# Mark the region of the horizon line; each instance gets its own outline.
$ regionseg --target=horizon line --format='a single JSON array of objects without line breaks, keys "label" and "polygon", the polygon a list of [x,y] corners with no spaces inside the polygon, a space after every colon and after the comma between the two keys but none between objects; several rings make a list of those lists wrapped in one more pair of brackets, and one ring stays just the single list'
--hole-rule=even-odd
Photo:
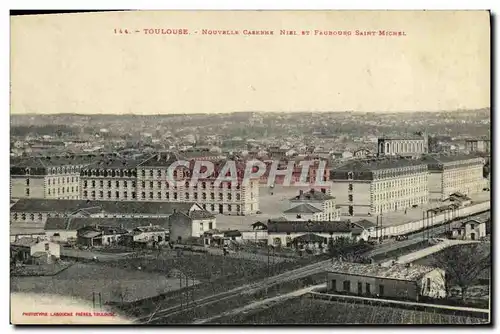
[{"label": "horizon line", "polygon": [[175,113],[135,113],[131,112],[118,114],[110,113],[91,113],[87,114],[66,112],[44,113],[38,113],[34,112],[26,113],[21,113],[9,112],[10,116],[57,116],[66,115],[89,116],[165,116],[177,116],[212,115],[222,115],[227,114],[248,113],[265,114],[292,113],[346,113],[367,114],[371,113],[380,114],[414,113],[442,113],[465,112],[488,110],[492,111],[490,106],[486,107],[466,109],[463,108],[446,110],[411,110],[389,111],[357,111],[353,110],[337,111],[325,111],[321,110],[307,111],[243,111],[211,112],[181,113],[183,112]]}]

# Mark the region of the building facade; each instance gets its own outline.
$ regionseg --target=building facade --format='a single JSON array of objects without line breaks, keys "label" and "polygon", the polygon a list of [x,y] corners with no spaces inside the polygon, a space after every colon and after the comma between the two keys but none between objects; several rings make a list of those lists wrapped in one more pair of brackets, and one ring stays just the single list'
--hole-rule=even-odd
[{"label": "building facade", "polygon": [[332,194],[336,199],[336,204],[341,210],[341,215],[356,216],[369,216],[389,212],[398,211],[428,203],[428,173],[426,164],[418,160],[396,159],[373,159],[375,160],[357,161],[340,166],[332,172]]},{"label": "building facade", "polygon": [[336,221],[340,220],[340,209],[336,206],[336,202],[335,198],[324,191],[318,191],[313,188],[306,192],[300,190],[298,195],[289,199],[289,207],[285,212],[286,215],[299,215],[302,217],[298,217],[306,220],[310,219],[314,221]]},{"label": "building facade", "polygon": [[81,182],[80,193],[81,199],[90,200],[101,200],[132,201],[137,200],[136,186],[137,174],[136,166],[141,161],[133,160],[103,159],[82,169],[80,174]]},{"label": "building facade", "polygon": [[16,198],[65,199],[80,199],[80,172],[96,157],[90,156],[86,156],[65,155],[63,156],[51,156],[11,160],[10,177],[10,198]]},{"label": "building facade", "polygon": [[465,142],[465,149],[469,152],[474,152],[491,153],[491,140],[489,139],[482,138],[480,139],[467,139]]},{"label": "building facade", "polygon": [[204,211],[198,204],[191,202],[137,202],[103,201],[73,200],[20,199],[11,207],[10,214],[10,220],[11,224],[18,224],[23,223],[26,225],[39,226],[43,226],[46,222],[48,218],[80,218],[84,217],[97,218],[162,218],[167,219],[172,214],[176,212],[183,212]]},{"label": "building facade", "polygon": [[206,212],[202,214],[193,212],[189,213],[181,212],[177,212],[169,217],[170,233],[170,241],[181,243],[193,238],[200,238],[205,232],[216,229],[216,222],[215,217],[213,214]]},{"label": "building facade", "polygon": [[488,181],[483,174],[483,169],[485,162],[484,158],[473,155],[436,155],[434,156],[427,156],[422,159],[428,166],[429,174],[429,192],[430,200],[435,201],[441,201],[446,200],[451,194],[458,193],[469,195],[480,192],[484,189],[488,187]]},{"label": "building facade", "polygon": [[392,137],[388,137],[378,138],[378,142],[377,147],[378,156],[418,156],[428,153],[428,140],[426,134],[416,134],[410,136]]},{"label": "building facade", "polygon": [[314,239],[316,243],[322,244],[325,248],[330,239],[346,238],[354,240],[368,240],[369,236],[369,232],[359,225],[354,222],[344,221],[330,222],[332,221],[268,221],[267,226],[268,240],[268,244],[278,247],[293,247],[297,246],[297,242],[301,237],[306,236],[310,239]]},{"label": "building facade", "polygon": [[414,265],[410,266],[397,264],[387,267],[371,264],[364,264],[343,262],[337,261],[327,273],[327,287],[329,292],[336,293],[354,294],[362,296],[372,297],[405,299],[409,300],[418,301],[423,296],[433,298],[443,298],[446,296],[445,281],[445,274],[443,270],[431,267]]},{"label": "building facade", "polygon": [[225,161],[215,165],[215,175],[192,182],[190,178],[194,164],[192,160],[189,167],[180,166],[172,172],[173,181],[167,176],[168,169],[172,163],[182,158],[174,155],[165,155],[159,154],[137,165],[137,192],[139,201],[169,201],[174,202],[193,201],[200,204],[206,210],[213,213],[236,215],[243,215],[255,213],[259,210],[259,179],[243,179],[244,167],[237,165],[238,178],[234,181],[216,182],[217,171]]}]

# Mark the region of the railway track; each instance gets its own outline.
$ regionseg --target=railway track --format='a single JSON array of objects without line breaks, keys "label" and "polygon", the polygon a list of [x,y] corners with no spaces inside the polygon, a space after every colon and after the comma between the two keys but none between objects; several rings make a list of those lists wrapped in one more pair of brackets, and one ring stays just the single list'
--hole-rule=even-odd
[{"label": "railway track", "polygon": [[192,305],[177,305],[158,310],[147,316],[142,317],[135,320],[136,323],[148,323],[160,320],[168,321],[168,318],[195,308],[206,306],[233,298],[239,295],[250,295],[262,290],[269,288],[277,284],[309,276],[318,273],[323,272],[327,266],[331,263],[331,260],[325,260],[283,273],[249,284],[244,285],[225,292],[220,293],[199,299],[193,302]]},{"label": "railway track", "polygon": [[[142,324],[160,321],[165,321],[167,324],[169,318],[187,311],[217,303],[234,298],[240,295],[251,295],[259,291],[265,290],[278,284],[310,276],[325,271],[331,263],[331,260],[325,260],[292,270],[248,284],[243,285],[233,289],[198,299],[187,305],[178,304],[173,306],[157,310],[149,315],[138,318],[133,322]],[[381,245],[374,250],[377,254],[384,253],[406,246],[406,243],[412,244],[421,240],[423,233],[427,233],[434,235],[441,233],[445,230],[446,226],[443,225],[432,228],[430,231],[420,232],[411,235],[409,240],[388,245]],[[464,221],[469,219],[485,217],[490,212],[482,212],[463,219]]]}]

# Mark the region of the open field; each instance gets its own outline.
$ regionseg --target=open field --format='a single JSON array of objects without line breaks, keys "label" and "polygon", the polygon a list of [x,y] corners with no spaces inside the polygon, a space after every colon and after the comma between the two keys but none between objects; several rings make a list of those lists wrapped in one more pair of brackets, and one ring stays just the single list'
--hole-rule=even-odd
[{"label": "open field", "polygon": [[336,324],[448,324],[479,324],[485,321],[478,318],[459,316],[402,309],[390,307],[386,307],[363,305],[350,303],[334,302],[315,300],[308,298],[298,298],[281,303],[262,307],[261,309],[254,313],[241,314],[214,320],[213,323],[222,324]]},{"label": "open field", "polygon": [[[151,273],[135,270],[127,270],[103,264],[89,264],[77,263],[57,275],[49,277],[11,277],[11,292],[18,292],[47,294],[57,294],[77,297],[84,300],[92,300],[92,292],[101,293],[102,297],[103,303],[114,302],[129,302],[158,295],[158,294],[179,289],[180,283],[178,278],[171,278],[164,275]],[[199,283],[195,279],[194,284]],[[191,285],[194,282],[190,280]]]},{"label": "open field", "polygon": [[107,262],[106,265],[111,267],[126,269],[136,269],[140,266],[142,271],[156,273],[166,275],[173,269],[178,270],[190,277],[194,277],[200,280],[211,280],[226,276],[239,277],[252,276],[267,269],[267,263],[232,257],[203,253],[183,252],[179,257],[175,251],[164,251],[157,254],[152,254],[146,257],[129,258],[116,261]]}]

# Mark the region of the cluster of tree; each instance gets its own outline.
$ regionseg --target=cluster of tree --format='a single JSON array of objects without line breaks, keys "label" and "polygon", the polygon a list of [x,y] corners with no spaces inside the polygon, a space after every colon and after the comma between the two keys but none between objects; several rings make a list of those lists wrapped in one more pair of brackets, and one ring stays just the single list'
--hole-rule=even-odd
[{"label": "cluster of tree", "polygon": [[473,243],[475,244],[459,245],[450,247],[442,251],[434,256],[433,264],[437,267],[441,268],[445,271],[447,296],[451,287],[456,286],[460,287],[462,300],[465,301],[467,297],[467,292],[469,288],[477,282],[484,270],[491,267],[491,250],[482,243]]},{"label": "cluster of tree", "polygon": [[70,126],[46,124],[48,125],[32,126],[11,126],[11,136],[19,136],[23,137],[31,134],[42,135],[48,135],[56,137],[64,135],[76,135],[80,133],[80,130]]}]

